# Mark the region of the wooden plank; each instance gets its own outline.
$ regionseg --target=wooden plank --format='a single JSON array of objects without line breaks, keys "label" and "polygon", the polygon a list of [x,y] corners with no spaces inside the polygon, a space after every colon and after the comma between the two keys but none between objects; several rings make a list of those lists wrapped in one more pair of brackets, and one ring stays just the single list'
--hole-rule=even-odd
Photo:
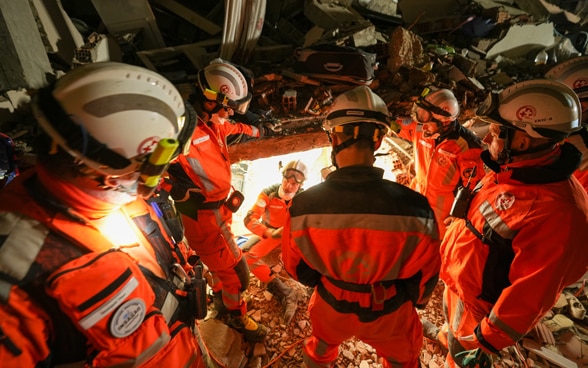
[{"label": "wooden plank", "polygon": [[196,12],[185,6],[173,0],[153,0],[151,1],[163,7],[179,16],[194,25],[211,35],[215,35],[219,34],[222,30],[222,28]]}]

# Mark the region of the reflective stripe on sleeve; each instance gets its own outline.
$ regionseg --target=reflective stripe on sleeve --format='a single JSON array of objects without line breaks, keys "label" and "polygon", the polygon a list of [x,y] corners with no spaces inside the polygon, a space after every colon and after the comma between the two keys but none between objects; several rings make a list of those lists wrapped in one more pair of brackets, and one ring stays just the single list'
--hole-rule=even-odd
[{"label": "reflective stripe on sleeve", "polygon": [[518,232],[509,228],[507,224],[503,222],[502,218],[497,214],[492,206],[488,201],[484,201],[479,207],[479,210],[490,226],[493,230],[499,234],[502,238],[512,240],[517,233]]}]

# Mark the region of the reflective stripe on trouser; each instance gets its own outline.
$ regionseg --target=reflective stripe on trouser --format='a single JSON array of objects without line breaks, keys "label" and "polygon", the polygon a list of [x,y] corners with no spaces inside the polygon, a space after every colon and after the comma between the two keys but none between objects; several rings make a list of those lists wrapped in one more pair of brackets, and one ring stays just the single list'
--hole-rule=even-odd
[{"label": "reflective stripe on trouser", "polygon": [[244,285],[248,272],[246,267],[247,275],[241,275],[243,267],[238,267],[242,254],[231,231],[232,213],[222,205],[219,209],[198,211],[198,221],[182,214],[182,219],[185,229],[185,235],[190,247],[195,250],[202,261],[220,282],[213,286],[214,291],[223,291],[223,301],[228,310],[235,310],[241,308],[241,290],[246,289],[248,285]]},{"label": "reflective stripe on trouser", "polygon": [[478,348],[479,346],[473,342],[474,330],[480,321],[464,309],[464,304],[459,298],[457,294],[450,290],[446,287],[444,291],[443,300],[443,309],[448,326],[448,348],[449,352],[446,358],[445,366],[450,368],[461,367],[460,362],[454,360],[455,355],[461,352]]},{"label": "reflective stripe on trouser", "polygon": [[248,252],[244,253],[250,272],[254,274],[260,281],[266,283],[271,280],[271,268],[261,259],[277,248],[281,246],[281,238],[269,238],[267,239],[263,239],[251,247],[251,248]]},{"label": "reflective stripe on trouser", "polygon": [[305,362],[308,367],[317,368],[328,367],[337,359],[339,351],[339,345],[344,341],[354,336],[373,347],[380,357],[384,358],[383,368],[419,368],[419,356],[423,341],[422,325],[415,309],[410,301],[405,303],[395,311],[379,318],[372,322],[363,323],[353,314],[344,314],[336,311],[316,292],[312,295],[309,305],[309,313],[312,326],[312,334],[305,342],[303,350]]}]

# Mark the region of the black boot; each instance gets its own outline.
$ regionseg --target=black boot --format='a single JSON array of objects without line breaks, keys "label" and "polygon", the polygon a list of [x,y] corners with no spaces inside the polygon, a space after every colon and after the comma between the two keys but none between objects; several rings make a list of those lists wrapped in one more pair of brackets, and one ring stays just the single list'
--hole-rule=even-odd
[{"label": "black boot", "polygon": [[225,316],[228,312],[228,310],[224,304],[222,298],[222,291],[218,291],[220,292],[213,292],[213,304],[214,308],[217,312],[216,319],[220,319]]},{"label": "black boot", "polygon": [[278,278],[274,277],[267,285],[267,290],[275,296],[280,299],[280,300],[284,306],[284,319],[287,324],[291,322],[291,321],[294,316],[298,306],[298,301],[296,295],[296,293]]}]

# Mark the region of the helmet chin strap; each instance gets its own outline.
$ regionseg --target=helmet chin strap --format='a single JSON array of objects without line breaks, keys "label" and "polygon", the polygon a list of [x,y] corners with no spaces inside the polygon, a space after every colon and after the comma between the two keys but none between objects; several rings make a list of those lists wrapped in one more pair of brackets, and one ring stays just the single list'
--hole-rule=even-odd
[{"label": "helmet chin strap", "polygon": [[[337,168],[338,168],[338,166],[336,162],[336,155],[344,149],[345,149],[357,142],[359,140],[356,138],[350,138],[344,142],[332,148],[331,157],[332,164]],[[330,134],[329,136],[329,140],[331,140]]]}]

